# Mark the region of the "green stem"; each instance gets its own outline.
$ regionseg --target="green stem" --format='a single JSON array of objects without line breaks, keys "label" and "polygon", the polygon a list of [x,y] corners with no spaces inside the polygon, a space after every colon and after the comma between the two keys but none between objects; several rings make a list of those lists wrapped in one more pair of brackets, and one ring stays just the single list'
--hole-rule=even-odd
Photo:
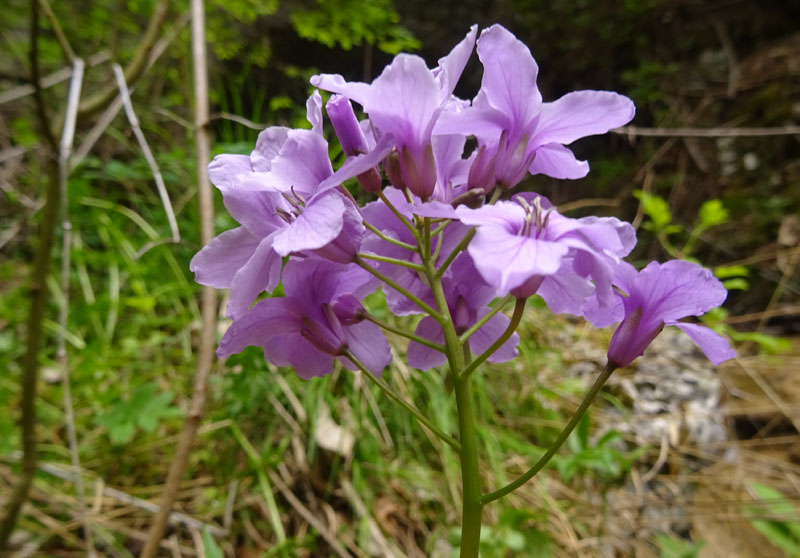
[{"label": "green stem", "polygon": [[457,452],[461,452],[461,444],[450,436],[438,428],[432,421],[390,388],[384,381],[376,376],[348,349],[344,349],[342,354],[364,373],[367,378],[378,386],[383,392],[388,397],[399,404],[415,417],[418,421],[426,427],[438,437],[453,448]]},{"label": "green stem", "polygon": [[370,314],[365,314],[363,318],[384,329],[413,341],[440,352],[445,353],[445,347],[429,340],[389,324]]},{"label": "green stem", "polygon": [[363,261],[359,256],[353,262],[361,267],[385,283],[405,296],[423,310],[440,323],[443,318],[429,305],[387,276]]},{"label": "green stem", "polygon": [[421,265],[408,261],[379,255],[370,253],[360,252],[358,255],[359,258],[368,259],[412,269],[420,272],[424,270],[424,269]]},{"label": "green stem", "polygon": [[463,376],[458,372],[466,368],[465,349],[459,338],[452,320],[441,280],[430,257],[423,260],[426,267],[426,271],[439,311],[444,319],[441,323],[445,339],[446,352],[457,403],[459,430],[461,445],[460,460],[462,476],[462,490],[463,494],[462,511],[461,545],[460,558],[478,558],[480,541],[482,508],[479,467],[477,449],[477,439],[474,421],[470,380],[469,376]]},{"label": "green stem", "polygon": [[449,266],[458,255],[462,251],[467,247],[475,234],[475,228],[469,230],[459,243],[448,256],[447,258],[435,273],[436,277],[439,278],[443,275]]},{"label": "green stem", "polygon": [[504,299],[497,303],[495,307],[482,317],[460,336],[460,341],[464,343],[479,329],[489,321],[493,317],[502,310],[508,301],[513,297],[509,295],[504,298]]},{"label": "green stem", "polygon": [[482,504],[486,504],[502,497],[512,492],[524,484],[542,470],[554,456],[575,428],[607,380],[615,369],[611,364],[607,364],[593,384],[569,422],[549,449],[529,470],[518,478],[502,488],[483,496],[480,500]]},{"label": "green stem", "polygon": [[376,227],[367,221],[363,221],[363,223],[367,229],[380,238],[385,241],[399,247],[412,251],[416,251],[416,247],[412,245],[391,237],[385,234]]},{"label": "green stem", "polygon": [[399,211],[390,201],[385,195],[383,191],[379,191],[378,194],[379,197],[384,203],[394,214],[409,230],[418,242],[420,240],[418,231],[415,225],[410,222],[406,217],[399,212]]},{"label": "green stem", "polygon": [[520,322],[524,312],[525,304],[527,299],[523,298],[517,298],[515,305],[514,311],[507,329],[503,333],[489,348],[480,355],[469,365],[462,371],[461,376],[465,378],[467,377],[510,339],[516,330]]}]

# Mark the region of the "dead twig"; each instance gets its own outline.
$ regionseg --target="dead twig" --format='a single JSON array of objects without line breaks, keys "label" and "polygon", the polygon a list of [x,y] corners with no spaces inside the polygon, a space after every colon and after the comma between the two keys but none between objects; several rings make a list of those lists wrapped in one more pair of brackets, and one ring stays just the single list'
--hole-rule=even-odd
[{"label": "dead twig", "polygon": [[[80,515],[87,547],[88,558],[93,558],[96,554],[93,541],[91,526],[87,518],[87,512],[74,417],[74,413],[72,401],[68,358],[65,340],[69,310],[69,283],[71,262],[72,228],[69,214],[68,191],[69,159],[73,144],[76,122],[77,110],[83,81],[84,63],[81,58],[74,58],[74,68],[69,90],[65,120],[60,145],[58,160],[59,190],[62,201],[61,208],[62,251],[60,285],[61,295],[61,305],[59,312],[56,356],[60,366],[63,396],[63,403],[69,448],[72,465],[76,472],[76,489]],[[43,6],[50,7],[45,0],[40,0]]]},{"label": "dead twig", "polygon": [[[71,78],[73,70],[72,64],[40,79],[40,86],[42,90],[47,89],[65,81]],[[0,105],[8,103],[33,94],[35,90],[34,86],[30,84],[25,84],[8,90],[0,94]],[[85,67],[92,67],[107,61],[111,58],[107,52],[101,52],[88,57],[85,61]]]},{"label": "dead twig", "polygon": [[176,243],[180,241],[180,236],[176,219],[169,196],[157,163],[151,151],[139,124],[138,119],[134,111],[124,74],[122,69],[118,64],[114,64],[113,69],[126,115],[145,158],[152,172],[158,191],[160,197],[165,210],[170,227],[172,236],[172,241]]},{"label": "dead twig", "polygon": [[[152,525],[141,558],[153,558],[165,531],[167,516],[175,501],[181,479],[186,469],[192,444],[204,413],[208,387],[208,380],[212,370],[216,329],[217,299],[215,289],[205,286],[202,290],[202,326],[196,373],[189,413],[170,468],[161,499],[161,508]],[[194,73],[196,146],[197,152],[198,191],[202,244],[208,244],[214,236],[212,192],[206,169],[210,155],[210,142],[207,129],[209,110],[204,6],[202,0],[191,0],[192,48]]]},{"label": "dead twig", "polygon": [[46,160],[48,180],[46,198],[40,227],[38,249],[35,256],[34,267],[29,287],[31,303],[27,326],[27,345],[21,368],[21,433],[23,453],[21,475],[6,505],[6,512],[0,524],[0,557],[7,554],[9,538],[15,527],[19,513],[31,487],[37,464],[36,415],[36,400],[39,366],[38,357],[42,339],[43,321],[48,295],[45,283],[50,270],[52,248],[55,240],[55,233],[61,201],[57,163],[58,145],[50,130],[46,107],[40,86],[38,40],[40,27],[38,0],[32,0],[31,13],[29,61],[31,69],[31,80],[35,85],[36,115],[48,149]]},{"label": "dead twig", "polygon": [[800,126],[766,127],[740,128],[728,128],[724,127],[710,128],[655,128],[632,126],[625,126],[610,131],[620,135],[650,137],[752,137],[772,136],[800,135]]}]

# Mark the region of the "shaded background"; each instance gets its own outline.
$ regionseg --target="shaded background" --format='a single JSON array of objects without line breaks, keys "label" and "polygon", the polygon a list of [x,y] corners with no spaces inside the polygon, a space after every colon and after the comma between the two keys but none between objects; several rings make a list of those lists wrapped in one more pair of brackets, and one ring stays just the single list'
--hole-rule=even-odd
[{"label": "shaded background", "polygon": [[[370,81],[399,50],[414,50],[432,66],[475,24],[503,23],[529,46],[540,67],[539,86],[546,101],[582,88],[618,90],[638,106],[633,130],[580,140],[573,148],[593,169],[579,182],[530,177],[522,186],[545,194],[573,215],[614,215],[639,227],[633,263],[684,255],[716,269],[731,290],[726,306],[709,320],[738,342],[742,359],[715,372],[678,338],[668,336],[655,350],[653,367],[617,378],[583,430],[542,479],[486,513],[485,556],[780,556],[800,549],[797,357],[800,305],[800,135],[783,133],[800,122],[800,10],[798,2],[712,1],[592,2],[588,1],[404,2],[215,0],[207,2],[213,152],[249,152],[264,124],[303,125],[309,75],[325,71]],[[173,2],[157,37],[175,37],[135,86],[133,104],[172,199],[183,241],[164,245],[170,230],[151,175],[124,115],[119,113],[69,178],[69,205],[74,229],[67,341],[81,459],[97,517],[97,544],[110,555],[136,554],[152,517],[148,511],[102,492],[95,480],[146,500],[157,498],[189,398],[200,312],[188,262],[198,248],[190,50],[186,2]],[[227,556],[328,556],[332,552],[317,526],[311,528],[289,493],[356,556],[450,556],[457,545],[457,459],[349,372],[307,383],[267,366],[256,349],[217,364],[208,412],[179,501],[182,513],[222,530],[216,542]],[[31,96],[25,95],[28,5],[11,0],[0,22],[0,503],[15,476],[17,386],[44,169]],[[498,485],[552,440],[603,354],[608,335],[533,309],[523,331],[522,358],[511,366],[489,368],[482,377],[479,403],[486,482]],[[155,2],[148,0],[54,2],[51,9],[77,54],[102,60],[87,69],[84,96],[103,90],[113,79],[107,59],[128,63],[140,44]],[[73,484],[42,470],[21,527],[21,541],[49,555],[84,555]],[[54,270],[40,402],[41,461],[60,467],[68,463],[59,370],[55,363],[56,312],[62,300]],[[445,426],[453,415],[447,388],[436,374],[410,371],[397,364],[388,376]],[[41,65],[45,76],[68,66],[49,21],[44,21]],[[473,56],[455,93],[469,99],[480,88],[481,66]],[[53,123],[65,109],[67,80],[45,91]],[[183,524],[171,532],[185,556],[195,551],[191,530]],[[79,119],[76,146],[87,139],[99,116]],[[234,227],[217,196],[216,232]],[[391,339],[398,355],[403,342]]]}]

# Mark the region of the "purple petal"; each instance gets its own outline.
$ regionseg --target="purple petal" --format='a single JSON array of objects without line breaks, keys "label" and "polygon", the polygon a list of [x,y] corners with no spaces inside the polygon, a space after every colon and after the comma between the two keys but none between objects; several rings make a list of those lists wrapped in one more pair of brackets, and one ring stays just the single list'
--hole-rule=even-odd
[{"label": "purple petal", "polygon": [[[536,84],[538,67],[526,46],[507,30],[498,24],[482,31],[477,47],[477,51],[484,68],[480,97],[493,107],[509,117],[515,130],[508,130],[512,135],[528,127],[538,115],[541,105],[541,95]],[[477,104],[482,105],[481,100],[477,98]]]},{"label": "purple petal", "polygon": [[423,59],[415,55],[398,54],[393,61],[372,84],[370,93],[364,104],[364,110],[369,115],[373,125],[384,133],[391,134],[399,147],[408,147],[414,157],[421,156],[423,147],[428,143],[435,120],[441,106],[439,85]]},{"label": "purple petal", "polygon": [[[425,371],[438,366],[444,365],[446,362],[445,354],[420,344],[412,341],[408,346],[406,357],[409,366]],[[425,317],[419,323],[414,334],[436,343],[444,343],[444,336],[440,325],[431,317]]]},{"label": "purple petal", "polygon": [[476,41],[478,25],[472,25],[465,38],[454,47],[449,54],[444,57],[439,59],[439,67],[433,71],[439,81],[443,100],[451,95],[472,53]]},{"label": "purple petal", "polygon": [[262,346],[275,336],[282,335],[292,332],[300,339],[299,332],[300,324],[296,306],[290,299],[278,298],[271,298],[259,302],[257,305],[233,322],[224,335],[217,350],[217,355],[221,358],[243,351],[246,346]]},{"label": "purple petal", "polygon": [[[552,312],[558,314],[566,313],[574,315],[581,315],[584,305],[595,290],[590,281],[572,272],[570,262],[566,262],[556,274],[545,277],[536,294],[540,295],[545,301]],[[620,320],[621,316],[616,320],[612,320],[609,324]]]},{"label": "purple petal", "polygon": [[252,165],[252,169],[259,172],[267,172],[271,170],[271,164],[288,138],[289,128],[278,126],[273,126],[264,130],[259,134],[254,151],[250,155],[250,160]]},{"label": "purple petal", "polygon": [[589,171],[589,167],[588,162],[577,160],[571,150],[558,143],[551,143],[537,147],[535,157],[529,168],[530,174],[543,174],[554,178],[563,179],[577,179],[585,177]]},{"label": "purple petal", "polygon": [[347,180],[363,173],[373,168],[385,158],[393,148],[393,143],[390,136],[383,136],[371,152],[353,157],[349,157],[338,170],[320,183],[316,191],[318,194],[325,191],[338,186]]},{"label": "purple petal", "polygon": [[558,271],[562,259],[567,253],[568,249],[565,245],[533,238],[513,235],[501,229],[487,226],[478,228],[475,236],[469,246],[468,251],[481,275],[489,284],[497,288],[500,293],[506,293],[522,284],[534,275],[550,275]]},{"label": "purple petal", "polygon": [[613,92],[588,90],[568,93],[554,102],[542,104],[540,117],[532,143],[537,146],[551,143],[568,144],[580,138],[592,135],[603,134],[632,120],[635,113],[635,106],[629,98]]},{"label": "purple petal", "polygon": [[714,365],[718,365],[722,362],[736,357],[736,352],[730,346],[727,340],[709,328],[695,324],[671,321],[665,324],[677,327],[686,333],[712,362]]},{"label": "purple petal", "polygon": [[333,357],[321,351],[315,347],[298,333],[290,335],[283,335],[272,337],[263,344],[264,353],[267,360],[278,366],[292,366],[299,377],[307,380],[313,377],[322,377],[332,372],[333,368]]},{"label": "purple petal", "polygon": [[278,157],[273,160],[270,175],[274,181],[274,187],[281,191],[287,192],[293,189],[308,199],[316,193],[320,184],[334,173],[328,155],[328,147],[324,137],[312,131],[296,129],[291,131]]},{"label": "purple petal", "polygon": [[[509,318],[503,314],[497,314],[471,336],[469,340],[471,352],[476,355],[480,355],[489,348],[506,330],[510,322]],[[504,362],[511,360],[520,354],[516,348],[520,341],[519,335],[515,332],[501,347],[488,358],[489,361],[497,363]],[[482,312],[479,317],[486,313]]]},{"label": "purple petal", "polygon": [[[361,363],[376,376],[381,376],[383,370],[392,361],[392,355],[387,341],[379,326],[367,321],[362,322],[346,327],[345,332],[348,348]],[[340,358],[341,362],[350,369],[354,365],[346,358]]]},{"label": "purple petal", "polygon": [[338,192],[331,191],[315,198],[307,204],[297,219],[275,235],[274,248],[277,253],[283,256],[296,252],[321,248],[335,239],[342,230],[345,210],[345,201]]},{"label": "purple petal", "polygon": [[709,310],[722,304],[727,296],[727,290],[711,271],[697,264],[680,260],[672,260],[662,264],[652,262],[640,272],[630,299],[640,298],[646,300],[647,312],[655,315],[662,321],[678,320],[684,317],[701,315]]},{"label": "purple petal", "polygon": [[245,265],[251,258],[259,245],[260,239],[251,235],[244,226],[221,233],[216,237],[193,257],[190,263],[190,270],[195,273],[195,281],[201,284],[217,288],[229,288],[237,271]]},{"label": "purple petal", "polygon": [[370,94],[370,85],[362,82],[346,82],[344,78],[338,74],[319,74],[311,77],[310,81],[313,86],[326,91],[340,94],[363,106],[364,106]]},{"label": "purple petal", "polygon": [[308,122],[312,124],[312,131],[321,135],[323,123],[322,116],[322,100],[319,91],[315,90],[308,99],[306,105]]},{"label": "purple petal", "polygon": [[282,263],[281,257],[273,250],[273,237],[270,235],[262,239],[252,256],[245,265],[240,268],[233,277],[230,287],[230,298],[226,308],[226,315],[235,320],[244,314],[258,295],[265,291],[270,291],[275,288],[280,280],[281,267]]}]

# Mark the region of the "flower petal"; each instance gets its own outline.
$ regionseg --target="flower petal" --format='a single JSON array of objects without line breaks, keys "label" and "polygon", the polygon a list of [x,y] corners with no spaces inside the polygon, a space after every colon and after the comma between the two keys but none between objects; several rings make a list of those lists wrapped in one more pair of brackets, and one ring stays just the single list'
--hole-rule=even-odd
[{"label": "flower petal", "polygon": [[345,210],[345,201],[338,192],[331,191],[313,199],[304,209],[295,221],[275,235],[274,250],[282,256],[301,251],[321,248],[335,239],[342,230]]},{"label": "flower petal", "polygon": [[537,148],[535,157],[529,168],[530,174],[543,174],[554,178],[563,179],[577,179],[585,177],[589,171],[589,167],[588,162],[577,160],[571,150],[558,143],[548,143]]},{"label": "flower petal", "polygon": [[[376,376],[381,376],[383,370],[392,361],[392,354],[387,340],[379,326],[367,321],[361,322],[344,328],[348,348],[361,363]],[[353,369],[349,359],[344,358],[340,359],[348,368]]]},{"label": "flower petal", "polygon": [[[509,318],[503,314],[498,314],[494,316],[471,336],[469,341],[471,352],[475,355],[479,355],[491,347],[492,344],[497,341],[507,328],[510,322]],[[497,363],[509,361],[518,356],[517,346],[520,341],[519,335],[515,332],[503,345],[488,358],[489,361]],[[479,314],[479,318],[487,312],[485,311]]]},{"label": "flower petal", "polygon": [[245,313],[232,324],[225,333],[217,350],[217,355],[221,358],[243,351],[246,346],[262,346],[272,338],[278,335],[285,335],[289,332],[296,333],[299,339],[300,323],[295,303],[291,299],[281,298],[271,298],[259,302],[255,307]]},{"label": "flower petal", "polygon": [[259,172],[267,172],[271,170],[271,164],[288,138],[289,128],[281,126],[272,126],[260,132],[256,144],[254,151],[250,153],[250,160],[252,165],[252,169]]},{"label": "flower petal", "polygon": [[628,123],[635,115],[635,106],[630,99],[614,92],[604,91],[585,90],[568,93],[552,103],[542,103],[540,118],[532,142],[536,146],[552,143],[569,144],[580,138],[592,135],[603,134],[610,130]]},{"label": "flower petal", "polygon": [[281,267],[282,263],[281,257],[274,251],[272,241],[274,236],[270,235],[262,239],[248,262],[238,270],[231,281],[230,290],[230,298],[226,308],[226,315],[231,318],[237,319],[245,313],[258,295],[265,291],[270,291],[276,287],[280,280]]},{"label": "flower petal", "polygon": [[190,263],[190,270],[195,273],[195,282],[216,288],[228,288],[238,270],[244,266],[251,258],[259,245],[260,239],[250,234],[244,226],[221,233],[216,237],[193,257]]},{"label": "flower petal", "polygon": [[307,100],[306,105],[308,122],[312,124],[312,131],[318,134],[322,135],[322,128],[323,124],[322,115],[322,100],[319,91],[315,90]]},{"label": "flower petal", "polygon": [[667,322],[667,325],[671,325],[677,327],[686,333],[712,362],[714,365],[718,365],[722,362],[736,357],[736,352],[730,346],[727,340],[709,328],[695,324],[680,322]]},{"label": "flower petal", "polygon": [[645,299],[648,312],[664,322],[676,320],[689,316],[698,316],[723,303],[727,296],[727,290],[711,271],[697,264],[680,260],[672,260],[662,264],[653,261],[639,273],[631,299],[638,294]]},{"label": "flower petal", "polygon": [[433,72],[439,81],[442,94],[442,99],[446,99],[452,94],[459,79],[472,53],[476,41],[478,26],[475,24],[471,26],[465,38],[454,47],[448,55],[439,59],[439,66]]},{"label": "flower petal", "polygon": [[280,153],[272,162],[270,176],[273,180],[272,187],[286,193],[293,189],[304,197],[309,198],[317,193],[320,183],[332,175],[333,171],[328,154],[328,146],[323,136],[312,131],[298,129],[289,131],[289,136],[282,148]]},{"label": "flower petal", "polygon": [[512,136],[528,127],[538,115],[541,105],[541,96],[536,83],[538,67],[528,48],[511,33],[500,25],[494,25],[482,32],[477,47],[477,51],[484,68],[481,90],[476,105],[483,107],[482,98],[492,107],[507,115],[511,120],[512,126],[509,132]]},{"label": "flower petal", "polygon": [[[408,364],[413,367],[424,371],[442,365],[446,364],[446,358],[444,354],[440,352],[415,342],[411,341],[408,346],[406,357]],[[414,334],[436,343],[444,344],[444,336],[440,325],[431,317],[425,317],[419,323]]]}]

